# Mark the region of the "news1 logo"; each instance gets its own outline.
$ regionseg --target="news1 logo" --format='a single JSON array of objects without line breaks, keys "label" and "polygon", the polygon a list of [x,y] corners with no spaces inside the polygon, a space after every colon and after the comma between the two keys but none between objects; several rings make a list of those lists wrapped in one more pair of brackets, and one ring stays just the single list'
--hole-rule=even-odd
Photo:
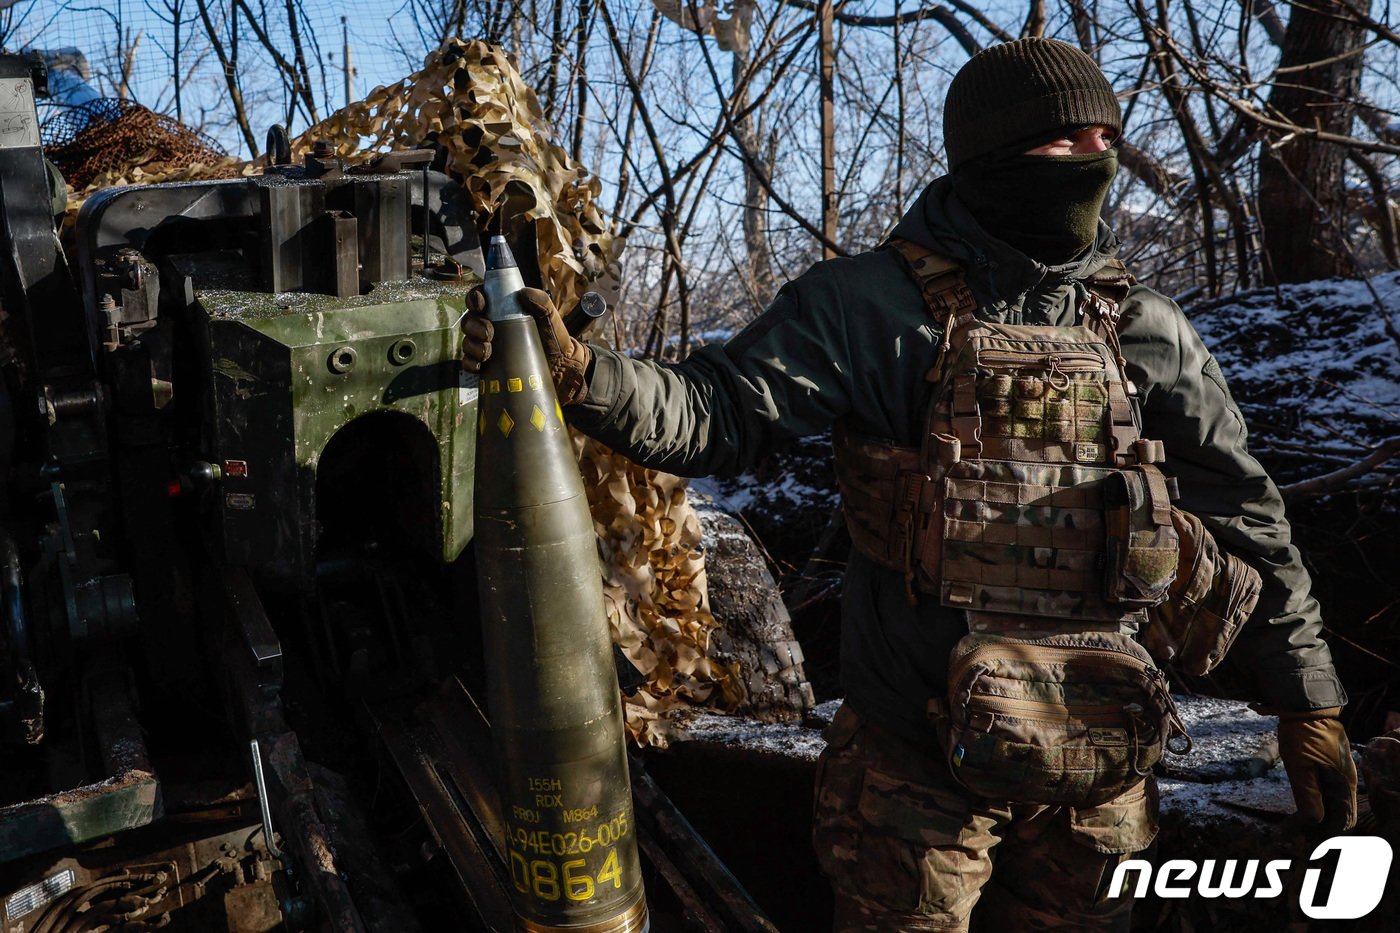
[{"label": "news1 logo", "polygon": [[[1334,837],[1315,847],[1304,870],[1299,899],[1301,911],[1310,919],[1360,919],[1376,908],[1384,893],[1393,857],[1392,847],[1385,839],[1373,836]],[[1116,866],[1109,889],[1109,897],[1120,897],[1129,883],[1129,873],[1136,871],[1131,894],[1141,898],[1149,889],[1161,898],[1185,898],[1195,894],[1205,898],[1275,898],[1285,891],[1283,875],[1292,869],[1291,860],[1225,860],[1217,872],[1217,860],[1171,859],[1156,868],[1147,860],[1129,859]]]}]

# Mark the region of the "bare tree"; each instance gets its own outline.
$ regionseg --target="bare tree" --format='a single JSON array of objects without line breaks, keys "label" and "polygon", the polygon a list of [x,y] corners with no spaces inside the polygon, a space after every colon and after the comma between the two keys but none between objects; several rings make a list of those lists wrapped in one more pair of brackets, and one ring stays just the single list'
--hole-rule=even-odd
[{"label": "bare tree", "polygon": [[[406,67],[413,70],[448,35],[476,35],[507,43],[564,148],[600,173],[613,212],[608,224],[630,244],[623,260],[633,307],[623,329],[652,355],[681,356],[705,331],[730,332],[766,303],[774,286],[820,257],[867,249],[886,236],[915,193],[945,169],[938,130],[947,79],[986,45],[1024,34],[1064,38],[1096,58],[1123,100],[1127,137],[1120,147],[1121,174],[1107,211],[1130,243],[1125,254],[1137,273],[1180,295],[1225,293],[1261,281],[1266,253],[1293,250],[1273,265],[1299,277],[1322,274],[1296,255],[1331,257],[1364,271],[1396,264],[1400,251],[1396,211],[1400,36],[1358,0],[1059,0],[990,5],[958,0],[670,0],[602,6],[600,0],[398,0],[389,28]],[[173,97],[150,102],[187,120],[218,114],[251,154],[267,122],[315,120],[341,103],[331,94],[319,38],[325,11],[302,0],[142,0],[161,20],[145,37],[111,10],[113,42],[95,61],[104,89],[130,94],[134,63],[169,75]],[[1349,28],[1353,45],[1307,44],[1309,15],[1330,33]],[[1279,243],[1307,229],[1338,242]],[[202,86],[181,80],[207,57]],[[0,30],[19,13],[0,12]]]},{"label": "bare tree", "polygon": [[258,144],[250,125],[237,70],[238,41],[238,28],[236,10],[231,10],[227,46],[223,35],[216,25],[210,13],[208,0],[195,0],[209,43],[220,63],[229,96],[229,101],[233,108],[238,128],[242,135],[250,153],[259,152]]},{"label": "bare tree", "polygon": [[[1344,217],[1348,214],[1346,185],[1347,149],[1339,145],[1298,133],[1274,133],[1261,149],[1259,164],[1260,214],[1270,279],[1277,282],[1293,282],[1356,273],[1352,251],[1347,243]],[[1365,28],[1348,14],[1347,3],[1311,0],[1311,5],[1294,4],[1283,36],[1281,57],[1269,99],[1270,112],[1286,123],[1344,137],[1351,135],[1367,34]]]}]

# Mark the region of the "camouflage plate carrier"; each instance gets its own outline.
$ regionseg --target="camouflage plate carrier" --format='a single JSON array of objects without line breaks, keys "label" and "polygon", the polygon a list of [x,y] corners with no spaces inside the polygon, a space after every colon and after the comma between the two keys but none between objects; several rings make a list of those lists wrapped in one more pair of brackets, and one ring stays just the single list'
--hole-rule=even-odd
[{"label": "camouflage plate carrier", "polygon": [[1161,443],[1142,438],[1117,335],[1118,305],[1134,281],[1117,262],[1092,278],[1075,327],[1010,325],[978,320],[977,304],[958,265],[902,239],[890,242],[916,281],[943,335],[927,379],[937,385],[920,448],[906,448],[858,434],[842,423],[835,434],[837,474],[853,545],[878,563],[903,572],[911,602],[923,591],[966,613],[970,633],[953,649],[947,697],[933,698],[929,708],[955,777],[977,796],[989,799],[1090,807],[1119,795],[1145,779],[1169,738],[1185,736],[1161,672],[1134,636],[1150,608],[1164,602],[1178,570],[1179,539],[1173,520],[1173,484],[1156,466],[1165,459]]}]

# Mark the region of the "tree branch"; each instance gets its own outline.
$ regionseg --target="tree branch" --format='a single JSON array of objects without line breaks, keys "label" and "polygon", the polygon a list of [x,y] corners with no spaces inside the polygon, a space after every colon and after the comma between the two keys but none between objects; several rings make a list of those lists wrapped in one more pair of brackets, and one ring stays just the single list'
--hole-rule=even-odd
[{"label": "tree branch", "polygon": [[1022,38],[1031,37],[1038,38],[1043,37],[1046,24],[1046,14],[1044,0],[1031,0],[1022,33]]},{"label": "tree branch", "polygon": [[[905,13],[881,16],[847,13],[838,8],[833,14],[836,21],[849,26],[869,28],[890,28],[900,24],[932,20],[942,25],[971,56],[981,50],[982,46],[950,8],[941,4],[921,8]],[[1012,37],[985,17],[981,12],[967,4],[953,3],[963,12],[971,17],[1001,41],[1009,41]],[[779,4],[815,13],[818,4],[810,0],[779,0]]]},{"label": "tree branch", "polygon": [[763,189],[782,211],[816,239],[836,256],[848,256],[849,252],[825,235],[823,231],[809,221],[775,190],[770,177],[755,154],[750,151],[737,130],[729,102],[725,100],[720,79],[704,36],[697,31],[697,38],[717,95],[721,101],[721,111],[726,133],[733,142],[741,157]]},{"label": "tree branch", "polygon": [[[680,180],[690,176],[703,165],[714,149],[722,144],[726,129],[725,114],[727,109],[736,106],[735,102],[746,94],[753,77],[777,53],[777,49],[790,44],[787,55],[775,64],[769,85],[754,99],[733,114],[733,120],[738,121],[759,110],[779,87],[781,79],[805,49],[814,32],[803,25],[779,37],[771,43],[773,48],[771,52],[751,60],[744,81],[721,107],[713,129],[702,147],[690,157],[676,166],[673,172],[674,180]],[[659,187],[648,192],[635,207],[619,235],[625,238],[663,194],[663,190]]]},{"label": "tree branch", "polygon": [[665,208],[661,217],[672,267],[676,273],[683,325],[681,355],[685,354],[688,335],[685,330],[689,319],[689,290],[676,229],[678,210],[673,179],[659,136],[656,131],[629,56],[614,23],[606,0],[598,0],[597,10],[603,19],[607,34],[637,107],[637,113],[641,120],[660,173],[665,197]]},{"label": "tree branch", "polygon": [[1393,268],[1400,268],[1400,231],[1397,231],[1396,212],[1390,203],[1386,179],[1374,163],[1362,154],[1355,151],[1349,151],[1347,155],[1350,161],[1360,169],[1366,178],[1371,190],[1374,207],[1377,213],[1376,222],[1380,232],[1384,254]]},{"label": "tree branch", "polygon": [[1350,480],[1373,471],[1400,453],[1400,436],[1386,441],[1376,448],[1365,458],[1347,467],[1316,477],[1281,487],[1280,492],[1286,496],[1307,496],[1327,493],[1341,486]]},{"label": "tree branch", "polygon": [[[310,104],[312,94],[309,87],[304,87],[300,75],[295,66],[284,57],[261,25],[257,17],[244,0],[234,0],[234,5],[242,10],[255,36],[273,59],[275,64],[290,78],[293,96],[302,96],[308,105],[308,116],[314,113],[314,106]],[[319,122],[313,118],[312,123]]]},{"label": "tree branch", "polygon": [[256,158],[260,154],[257,142],[250,126],[246,109],[237,78],[236,69],[215,29],[205,0],[196,0],[197,7],[211,45],[222,67],[231,102],[234,106],[235,118],[249,148],[250,157]]},{"label": "tree branch", "polygon": [[1271,0],[1239,0],[1240,4],[1258,21],[1262,24],[1270,40],[1276,45],[1282,45],[1285,28]]}]

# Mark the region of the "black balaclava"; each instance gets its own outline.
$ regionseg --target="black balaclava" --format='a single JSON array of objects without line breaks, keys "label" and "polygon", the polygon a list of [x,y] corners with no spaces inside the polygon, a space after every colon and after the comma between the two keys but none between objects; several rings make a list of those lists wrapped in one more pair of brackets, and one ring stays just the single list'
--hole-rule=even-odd
[{"label": "black balaclava", "polygon": [[1118,164],[1116,148],[1097,153],[1078,155],[1023,155],[1018,150],[999,156],[985,156],[964,165],[953,173],[953,190],[985,230],[1047,266],[1070,262],[1095,242],[1100,213]]},{"label": "black balaclava", "polygon": [[944,106],[944,136],[955,195],[968,207],[986,231],[1049,266],[1068,262],[1093,244],[1100,211],[1117,167],[1116,150],[1086,155],[1026,156],[1023,152],[1078,127],[1101,124],[1121,133],[1121,114],[1115,94],[1094,61],[1079,49],[1056,40],[1029,38],[990,47],[972,57],[953,78]]}]

